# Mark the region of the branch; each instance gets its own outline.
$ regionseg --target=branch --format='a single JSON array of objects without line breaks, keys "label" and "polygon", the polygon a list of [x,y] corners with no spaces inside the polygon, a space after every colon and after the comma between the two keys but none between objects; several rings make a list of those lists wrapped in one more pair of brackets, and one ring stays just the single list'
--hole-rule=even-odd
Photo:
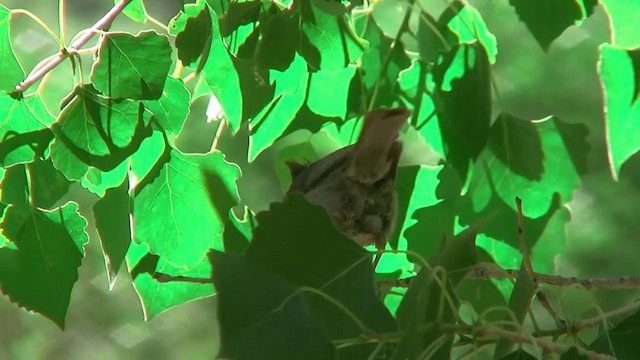
[{"label": "branch", "polygon": [[[640,277],[621,278],[613,279],[582,279],[574,277],[566,277],[555,275],[550,275],[533,272],[532,275],[537,282],[554,286],[565,287],[576,285],[580,285],[588,290],[595,289],[640,289]],[[470,271],[466,277],[472,279],[496,279],[515,278],[519,275],[519,270],[507,269],[501,269],[495,265],[487,264],[477,266]],[[382,288],[401,287],[408,287],[413,277],[387,281],[380,281],[376,283]]]},{"label": "branch", "polygon": [[83,46],[98,32],[106,30],[111,24],[115,18],[128,4],[132,0],[122,0],[116,5],[90,28],[85,30],[68,48],[61,49],[56,55],[44,60],[35,66],[31,73],[22,81],[16,86],[15,91],[21,93],[43,77],[50,71],[72,54],[76,52]]},{"label": "branch", "polygon": [[202,284],[213,284],[212,278],[202,278],[183,276],[175,276],[162,273],[158,272],[150,273],[151,277],[157,281],[161,283],[176,282],[182,282]]}]

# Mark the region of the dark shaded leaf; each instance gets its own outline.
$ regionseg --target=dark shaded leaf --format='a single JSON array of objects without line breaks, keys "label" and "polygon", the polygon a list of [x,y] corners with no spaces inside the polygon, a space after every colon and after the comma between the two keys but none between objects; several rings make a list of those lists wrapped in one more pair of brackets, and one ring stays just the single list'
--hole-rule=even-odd
[{"label": "dark shaded leaf", "polygon": [[[576,0],[510,0],[510,4],[515,8],[518,15],[544,50],[547,51],[551,43],[564,32],[567,28],[583,18],[582,11]],[[584,2],[588,17],[593,13],[593,9],[598,0],[589,0]]]},{"label": "dark shaded leaf", "polygon": [[637,349],[638,339],[640,335],[640,312],[636,312],[623,320],[611,329],[605,331],[590,345],[590,349],[599,353],[611,355],[620,360],[631,360],[637,358]]},{"label": "dark shaded leaf", "polygon": [[[442,61],[434,66],[433,75],[436,85],[435,102],[446,158],[458,172],[461,178],[465,180],[471,162],[476,160],[484,148],[489,138],[491,115],[490,65],[484,47],[477,42],[472,44],[463,44],[455,47],[443,57]],[[462,102],[466,106],[459,106]]]},{"label": "dark shaded leaf", "polygon": [[222,341],[219,356],[241,360],[263,359],[267,360],[290,359],[312,359],[323,360],[336,358],[336,350],[315,319],[303,297],[292,284],[245,257],[213,251],[210,255],[210,260],[214,269],[212,275],[218,291],[218,317]]},{"label": "dark shaded leaf", "polygon": [[222,37],[227,37],[233,32],[237,30],[240,26],[249,24],[257,21],[262,7],[262,0],[252,0],[254,1],[236,2],[231,2],[228,8],[224,14],[219,20],[220,28],[220,33]]},{"label": "dark shaded leaf", "polygon": [[131,242],[131,229],[130,225],[131,199],[129,195],[129,182],[126,177],[122,184],[115,188],[106,191],[105,196],[94,204],[93,210],[95,222],[95,226],[99,236],[105,260],[105,264],[109,283],[110,290],[115,283],[116,276],[124,259]]},{"label": "dark shaded leaf", "polygon": [[12,206],[8,208],[0,225],[4,235],[15,247],[0,247],[0,290],[19,306],[38,312],[55,322],[59,327],[64,328],[66,314],[72,288],[78,277],[77,270],[84,255],[84,245],[89,241],[85,231],[86,221],[78,212],[78,206],[71,202],[51,211],[40,210],[32,207],[20,209]]}]

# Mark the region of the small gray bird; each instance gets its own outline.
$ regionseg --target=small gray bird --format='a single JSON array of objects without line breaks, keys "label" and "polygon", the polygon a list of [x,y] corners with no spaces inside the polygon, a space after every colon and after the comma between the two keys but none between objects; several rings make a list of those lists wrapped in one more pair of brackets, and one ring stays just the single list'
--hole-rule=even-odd
[{"label": "small gray bird", "polygon": [[375,244],[378,249],[384,249],[389,233],[393,230],[396,214],[396,194],[394,188],[395,177],[402,146],[397,140],[401,128],[411,114],[409,110],[401,108],[370,111],[365,115],[363,127],[356,143],[338,150],[313,163],[306,165],[290,162],[288,164],[292,177],[292,183],[288,191],[303,193],[309,202],[322,206],[326,209],[335,226],[348,237],[361,245]]}]

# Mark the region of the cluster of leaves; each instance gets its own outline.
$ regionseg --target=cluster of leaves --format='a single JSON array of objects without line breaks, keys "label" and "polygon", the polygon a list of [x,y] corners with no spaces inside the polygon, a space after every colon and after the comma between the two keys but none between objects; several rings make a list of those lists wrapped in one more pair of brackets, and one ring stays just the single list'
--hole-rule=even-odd
[{"label": "cluster of leaves", "polygon": [[[294,0],[286,4],[261,0],[237,2],[200,0],[184,7],[167,26],[167,36],[148,30],[135,34],[113,31],[101,34],[88,82],[78,83],[52,114],[36,91],[29,94],[13,90],[25,74],[11,49],[9,30],[11,12],[0,5],[0,71],[8,76],[0,77],[0,210],[0,289],[16,305],[41,313],[62,327],[88,237],[85,219],[74,202],[63,200],[73,182],[100,197],[92,210],[111,285],[125,261],[148,319],[171,307],[217,293],[222,341],[221,356],[232,358],[449,358],[456,341],[474,351],[482,344],[495,344],[495,358],[531,358],[514,344],[523,338],[485,339],[473,326],[514,318],[509,329],[521,327],[537,289],[527,271],[515,281],[465,279],[466,273],[481,261],[514,270],[529,261],[537,272],[553,273],[553,258],[563,250],[564,228],[570,217],[565,206],[586,170],[587,130],[583,125],[566,123],[553,115],[541,120],[521,119],[509,113],[493,114],[490,67],[497,57],[497,42],[477,10],[465,2],[381,1],[370,4],[324,0]],[[236,213],[243,194],[256,188],[238,189],[241,168],[225,159],[223,148],[200,154],[184,154],[176,146],[194,99],[208,95],[222,110],[225,125],[233,135],[246,126],[249,130],[248,160],[253,160],[276,143],[303,128],[313,133],[307,140],[284,147],[274,167],[286,189],[285,160],[312,160],[351,142],[366,110],[401,104],[414,112],[403,136],[408,159],[398,172],[398,225],[374,274],[370,265],[371,255],[334,230],[324,211],[293,195],[255,215],[246,207],[241,219]],[[631,125],[638,106],[638,50],[606,44],[601,47],[600,73],[606,100],[610,158],[614,174],[640,147],[638,140],[615,145],[612,140],[636,126]],[[515,11],[545,51],[567,28],[592,15],[597,0],[510,0]],[[578,358],[588,350],[620,356],[630,344],[627,329],[638,330],[636,313],[589,345],[570,349],[562,358]],[[156,281],[154,273],[185,277],[211,278],[215,285]],[[522,224],[530,257],[520,254],[515,197],[522,198]],[[143,1],[129,1],[124,13],[135,21],[145,21]],[[373,283],[414,277],[409,288],[378,289]],[[425,152],[440,160],[436,163],[423,162]],[[461,303],[472,305],[463,317]],[[497,316],[492,308],[505,309]]]}]

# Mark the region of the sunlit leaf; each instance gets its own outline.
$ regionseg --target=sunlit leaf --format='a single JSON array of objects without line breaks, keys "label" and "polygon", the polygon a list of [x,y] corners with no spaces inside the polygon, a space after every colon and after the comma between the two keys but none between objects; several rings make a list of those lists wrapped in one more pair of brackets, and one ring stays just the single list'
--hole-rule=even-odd
[{"label": "sunlit leaf", "polygon": [[70,202],[59,208],[49,211],[33,208],[19,209],[15,207],[8,207],[1,225],[5,236],[16,248],[6,247],[0,248],[0,290],[19,306],[38,312],[52,320],[63,329],[65,325],[65,318],[72,288],[78,277],[77,270],[84,255],[84,245],[89,241],[85,231],[86,221],[78,212],[77,204]]},{"label": "sunlit leaf", "polygon": [[190,95],[184,84],[180,79],[176,79],[171,77],[167,77],[163,90],[162,95],[158,100],[148,101],[143,102],[146,108],[154,114],[155,118],[166,133],[170,136],[177,137],[180,132],[189,113]]},{"label": "sunlit leaf", "polygon": [[[134,238],[137,243],[145,243],[149,246],[151,253],[156,254],[176,268],[188,270],[193,269],[205,256],[210,248],[222,249],[222,233],[229,209],[237,203],[238,197],[235,181],[240,175],[239,167],[227,162],[219,151],[205,155],[186,155],[174,150],[166,152],[169,159],[163,161],[154,178],[137,185],[133,202],[134,226]],[[210,184],[202,172],[210,172],[214,183]],[[215,199],[213,204],[209,202],[209,198]]]},{"label": "sunlit leaf", "polygon": [[635,120],[640,114],[640,101],[636,101],[638,97],[636,93],[638,77],[640,73],[640,67],[637,62],[633,62],[633,55],[639,49],[631,50],[621,49],[604,43],[600,48],[599,72],[605,100],[606,132],[609,159],[612,175],[617,178],[623,163],[640,149],[640,133],[635,125]]},{"label": "sunlit leaf", "polygon": [[116,187],[122,183],[128,172],[129,168],[129,164],[126,161],[119,164],[118,166],[111,170],[106,172],[101,171],[95,168],[90,167],[81,180],[82,186],[93,193],[101,197],[105,196],[105,192],[109,189]]},{"label": "sunlit leaf", "polygon": [[7,8],[0,4],[0,73],[4,75],[0,79],[0,90],[13,90],[18,83],[24,79],[24,71],[17,60],[11,44],[10,33],[11,12]]},{"label": "sunlit leaf", "polygon": [[175,267],[157,256],[149,253],[147,245],[132,242],[126,255],[126,261],[133,280],[133,285],[140,299],[146,320],[150,320],[159,314],[171,308],[193,300],[204,298],[213,295],[214,289],[211,284],[198,284],[175,281],[164,283],[160,283],[151,277],[152,273],[157,272],[173,276],[185,276],[206,279],[211,277],[211,267],[207,258],[203,259],[191,270]]},{"label": "sunlit leaf", "polygon": [[273,71],[273,76],[276,84],[274,100],[250,122],[250,131],[249,160],[251,161],[256,158],[259,154],[281,136],[293,119],[304,102],[306,95],[307,82],[309,75],[306,68],[306,64],[300,56],[296,56],[295,60],[285,72],[279,72]]},{"label": "sunlit leaf", "polygon": [[[137,150],[141,141],[151,133],[148,127],[151,117],[150,112],[146,111],[141,102],[130,100],[115,101],[103,97],[90,86],[83,86],[74,88],[71,100],[59,115],[56,134],[56,142],[52,148],[52,153],[60,151],[59,147],[64,144],[73,155],[86,164],[97,168],[103,171],[109,171],[117,166],[127,157]],[[59,169],[63,168],[61,158],[52,155],[54,162]]]},{"label": "sunlit leaf", "polygon": [[355,72],[355,66],[349,66],[338,70],[320,70],[310,74],[307,104],[310,110],[319,115],[330,117],[339,117],[344,119],[346,115],[346,107],[350,82]]},{"label": "sunlit leaf", "polygon": [[313,3],[302,1],[300,5],[300,30],[303,35],[301,41],[299,52],[313,70],[322,69],[340,69],[357,60],[363,52],[368,49],[368,42],[356,34],[345,16],[333,16],[318,9]]},{"label": "sunlit leaf", "polygon": [[[131,0],[126,6],[122,12],[131,19],[135,21],[140,23],[144,23],[146,19],[146,11],[142,0]],[[122,0],[113,0],[113,3],[116,4]]]},{"label": "sunlit leaf", "polygon": [[493,193],[497,194],[503,202],[515,210],[514,198],[518,197],[522,198],[524,216],[534,218],[539,217],[546,213],[550,207],[555,193],[558,193],[562,202],[569,202],[572,193],[580,184],[579,177],[557,125],[561,121],[552,117],[533,122],[517,118],[503,113],[492,126],[488,148],[479,159],[473,174],[469,188],[472,198],[474,211],[478,212],[486,207]]},{"label": "sunlit leaf", "polygon": [[55,120],[47,110],[39,95],[35,95],[17,100],[6,94],[0,94],[0,165],[6,167],[17,164],[32,162],[36,157],[41,157],[52,138],[52,134],[48,127],[52,125]]},{"label": "sunlit leaf", "polygon": [[100,92],[113,98],[150,99],[158,99],[162,94],[162,90],[171,65],[171,48],[167,38],[152,31],[143,31],[135,35],[124,33],[112,32],[102,35],[99,46],[98,59],[92,69],[91,78],[94,85]]}]

